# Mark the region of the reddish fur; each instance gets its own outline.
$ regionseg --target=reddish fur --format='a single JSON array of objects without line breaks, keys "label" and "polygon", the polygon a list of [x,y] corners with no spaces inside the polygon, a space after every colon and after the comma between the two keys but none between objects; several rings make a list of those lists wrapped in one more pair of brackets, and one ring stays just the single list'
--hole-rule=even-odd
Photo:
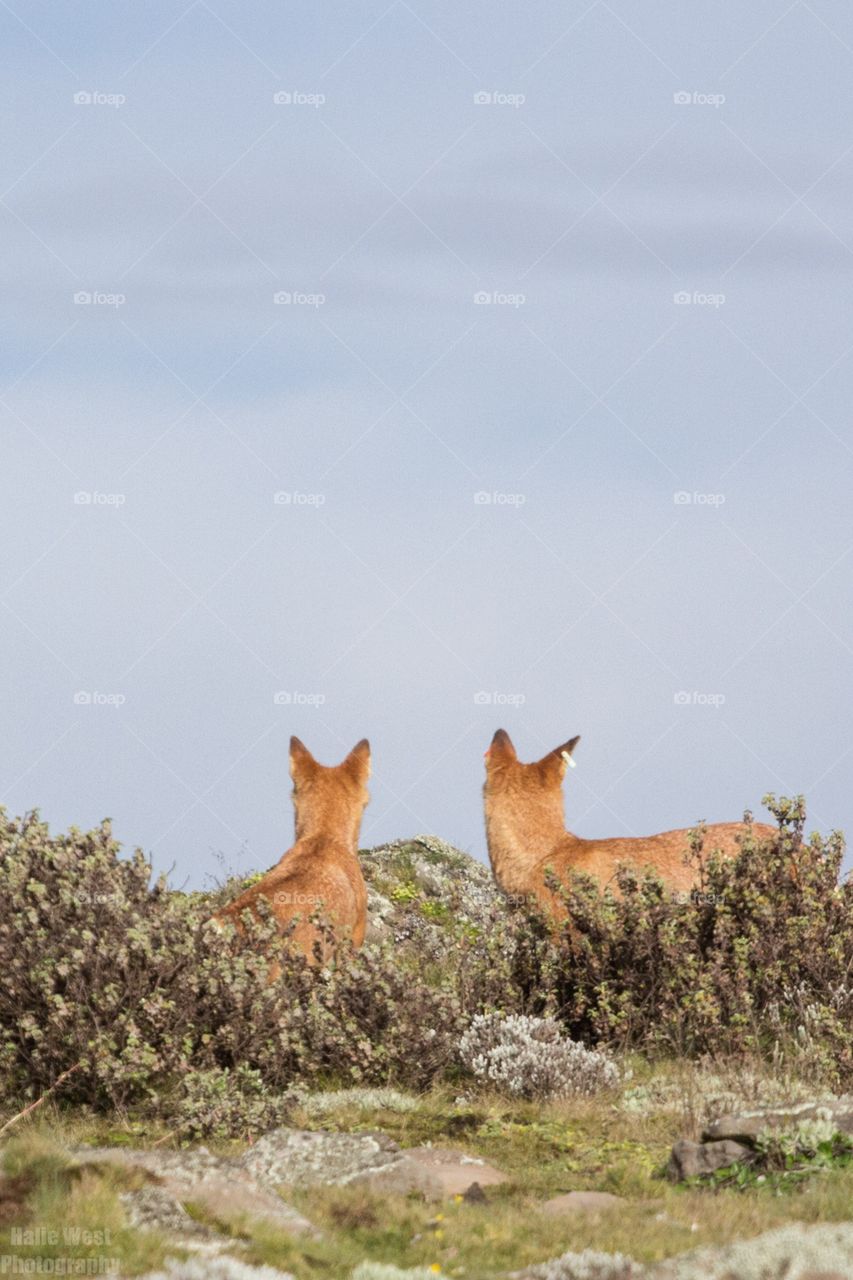
[{"label": "reddish fur", "polygon": [[[550,868],[562,882],[571,869],[592,875],[602,888],[613,883],[617,866],[621,863],[641,872],[647,868],[655,872],[672,892],[685,892],[697,886],[698,868],[685,860],[690,847],[689,829],[672,830],[648,837],[600,839],[582,839],[564,829],[562,783],[567,767],[562,752],[571,755],[579,739],[575,738],[555,749],[536,763],[519,763],[508,733],[498,730],[486,755],[485,814],[489,857],[498,886],[509,895],[533,895],[543,908],[553,915],[565,915],[564,903],[545,885],[546,869]],[[742,823],[720,823],[706,827],[705,850],[721,850],[726,857],[735,856],[747,827]],[[775,828],[757,823],[751,829],[758,839],[774,835]]]},{"label": "reddish fur", "polygon": [[370,772],[370,747],[366,740],[360,741],[339,766],[326,767],[318,763],[298,738],[291,738],[290,763],[295,811],[296,841],[274,868],[213,917],[218,924],[229,921],[239,926],[240,914],[248,908],[256,915],[259,898],[265,898],[282,928],[296,920],[291,942],[314,961],[314,944],[323,938],[309,918],[319,907],[335,927],[337,934],[359,948],[363,942],[366,928],[366,887],[357,854],[361,815],[369,799],[367,783]]}]

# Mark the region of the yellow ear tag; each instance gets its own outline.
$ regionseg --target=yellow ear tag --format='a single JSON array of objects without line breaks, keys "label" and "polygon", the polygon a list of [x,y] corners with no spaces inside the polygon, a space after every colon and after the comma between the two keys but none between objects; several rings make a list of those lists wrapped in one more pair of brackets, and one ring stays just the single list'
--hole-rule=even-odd
[{"label": "yellow ear tag", "polygon": [[567,751],[564,751],[560,753],[562,758],[568,766],[572,768],[576,768],[576,763]]}]

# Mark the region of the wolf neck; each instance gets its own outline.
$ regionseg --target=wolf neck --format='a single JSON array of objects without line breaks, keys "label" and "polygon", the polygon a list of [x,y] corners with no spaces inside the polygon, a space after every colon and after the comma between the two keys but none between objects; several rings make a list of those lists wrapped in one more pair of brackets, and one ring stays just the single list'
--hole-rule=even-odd
[{"label": "wolf neck", "polygon": [[343,846],[355,856],[358,847],[359,819],[353,815],[340,812],[337,807],[325,806],[312,812],[298,815],[295,824],[295,837],[297,842],[321,840]]},{"label": "wolf neck", "polygon": [[541,872],[559,846],[561,852],[569,852],[575,843],[580,847],[582,840],[566,831],[561,813],[538,813],[533,817],[515,812],[513,806],[486,801],[486,827],[489,856],[497,883],[505,893],[514,894],[525,893],[531,890],[533,881],[541,879]]}]

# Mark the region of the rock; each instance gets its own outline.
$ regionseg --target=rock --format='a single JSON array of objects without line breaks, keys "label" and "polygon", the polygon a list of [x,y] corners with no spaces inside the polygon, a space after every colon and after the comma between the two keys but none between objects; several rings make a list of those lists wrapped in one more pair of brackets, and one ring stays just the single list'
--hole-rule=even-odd
[{"label": "rock", "polygon": [[499,919],[506,917],[509,907],[487,866],[435,836],[421,835],[358,852],[368,889],[367,941],[392,940],[397,943],[415,942],[424,955],[436,959],[445,958],[449,938],[470,927],[489,929]]},{"label": "rock", "polygon": [[[138,1193],[128,1193],[131,1211],[142,1215],[148,1207],[152,1213],[168,1216],[168,1205],[185,1219],[184,1204],[196,1203],[224,1221],[243,1216],[266,1221],[290,1233],[317,1235],[316,1229],[300,1214],[277,1195],[272,1185],[254,1177],[236,1160],[215,1156],[202,1146],[191,1150],[174,1152],[120,1148],[80,1148],[73,1153],[73,1162],[78,1165],[110,1163],[144,1171],[157,1184]],[[164,1220],[150,1224],[187,1233],[182,1226],[169,1227]]]},{"label": "rock", "polygon": [[432,1187],[432,1198],[444,1198],[456,1195],[466,1195],[476,1184],[482,1193],[483,1187],[497,1185],[507,1181],[507,1175],[480,1159],[452,1149],[425,1146],[406,1150],[403,1154],[406,1160],[415,1163],[428,1174]]},{"label": "rock", "polygon": [[429,1199],[440,1200],[453,1195],[465,1193],[472,1184],[493,1185],[507,1180],[505,1175],[483,1161],[459,1151],[444,1148],[422,1147],[401,1151],[396,1143],[381,1134],[349,1134],[278,1129],[264,1136],[240,1158],[241,1166],[258,1179],[269,1184],[285,1184],[303,1186],[364,1184],[388,1194],[420,1193]]},{"label": "rock", "polygon": [[569,1252],[547,1262],[530,1266],[521,1271],[510,1273],[511,1280],[640,1280],[645,1274],[645,1268],[623,1254],[606,1254],[591,1250],[585,1250],[581,1253]]},{"label": "rock", "polygon": [[828,1101],[811,1101],[787,1107],[767,1107],[723,1116],[710,1123],[702,1136],[708,1141],[725,1140],[753,1143],[761,1132],[782,1132],[793,1128],[805,1121],[830,1119],[838,1131],[853,1135],[853,1100],[846,1097]]},{"label": "rock", "polygon": [[793,1223],[766,1232],[759,1236],[723,1246],[705,1246],[647,1268],[644,1273],[646,1280],[814,1280],[818,1277],[836,1276],[848,1280],[853,1276],[853,1223],[811,1224]]},{"label": "rock", "polygon": [[708,1125],[702,1135],[703,1140],[708,1142],[729,1140],[742,1143],[750,1144],[754,1143],[760,1132],[767,1127],[762,1114],[754,1113],[750,1115],[732,1116],[724,1116]]},{"label": "rock", "polygon": [[429,1200],[440,1200],[445,1198],[441,1187],[429,1170],[406,1156],[402,1157],[382,1168],[366,1171],[355,1176],[352,1181],[386,1195],[405,1196],[415,1192]]},{"label": "rock", "polygon": [[[191,1238],[207,1241],[214,1239],[215,1233],[208,1227],[192,1218],[175,1196],[162,1187],[152,1185],[122,1194],[120,1198],[129,1224],[137,1228],[162,1231],[173,1237]],[[227,1244],[232,1243],[221,1236],[221,1242]]]},{"label": "rock", "polygon": [[680,1181],[693,1177],[708,1175],[717,1170],[752,1158],[751,1148],[737,1142],[728,1140],[697,1143],[682,1139],[674,1144],[667,1170],[667,1176],[673,1181]]},{"label": "rock", "polygon": [[269,1185],[343,1185],[388,1171],[399,1165],[403,1158],[396,1143],[382,1134],[358,1134],[319,1132],[280,1128],[264,1135],[237,1160],[239,1166],[256,1179]]},{"label": "rock", "polygon": [[295,1280],[291,1273],[283,1272],[268,1266],[255,1267],[228,1257],[212,1259],[179,1261],[175,1259],[167,1259],[164,1270],[145,1275],[141,1280]]},{"label": "rock", "polygon": [[811,1224],[794,1223],[764,1233],[759,1236],[723,1246],[704,1246],[646,1267],[623,1255],[600,1254],[589,1251],[570,1253],[513,1273],[513,1280],[850,1280],[853,1275],[853,1223]]},{"label": "rock", "polygon": [[829,1136],[836,1131],[853,1134],[853,1098],[846,1096],[822,1101],[807,1101],[792,1105],[771,1107],[767,1106],[721,1116],[709,1124],[703,1133],[701,1145],[684,1140],[675,1144],[668,1168],[670,1178],[677,1180],[701,1175],[749,1158],[760,1136],[765,1133],[791,1133],[801,1128],[810,1128],[814,1134]]},{"label": "rock", "polygon": [[367,923],[365,937],[366,943],[380,943],[392,940],[394,936],[394,921],[396,909],[392,901],[378,892],[368,884],[367,889]]},{"label": "rock", "polygon": [[309,1222],[291,1206],[286,1203],[272,1191],[258,1185],[249,1179],[239,1181],[230,1175],[207,1179],[194,1185],[186,1194],[187,1199],[200,1205],[215,1218],[228,1222],[240,1216],[266,1222],[292,1234],[317,1234]]},{"label": "rock", "polygon": [[592,1191],[574,1191],[551,1198],[542,1205],[543,1212],[550,1215],[561,1215],[565,1213],[595,1213],[614,1209],[625,1205],[626,1201],[621,1197],[609,1193],[590,1190]]},{"label": "rock", "polygon": [[403,1151],[384,1134],[319,1132],[282,1128],[267,1133],[237,1158],[217,1157],[203,1147],[181,1152],[147,1151],[124,1148],[79,1149],[73,1156],[76,1164],[113,1163],[144,1170],[179,1207],[188,1202],[198,1203],[212,1215],[226,1220],[243,1215],[265,1220],[294,1233],[315,1233],[312,1225],[276,1194],[277,1187],[364,1184],[389,1194],[417,1192],[434,1201],[465,1193],[477,1182],[481,1188],[506,1181],[506,1175],[484,1161],[457,1150],[425,1146]]},{"label": "rock", "polygon": [[203,1145],[184,1151],[169,1151],[161,1149],[146,1150],[127,1147],[94,1147],[83,1146],[71,1149],[71,1162],[77,1166],[110,1164],[141,1169],[157,1178],[170,1178],[188,1185],[196,1182],[213,1172],[218,1172],[227,1161],[215,1156]]}]

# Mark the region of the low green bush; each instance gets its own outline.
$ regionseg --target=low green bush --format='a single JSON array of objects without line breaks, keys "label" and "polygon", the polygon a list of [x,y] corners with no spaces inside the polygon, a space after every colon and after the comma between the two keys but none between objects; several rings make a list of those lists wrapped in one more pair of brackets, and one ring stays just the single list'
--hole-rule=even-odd
[{"label": "low green bush", "polygon": [[[226,938],[207,921],[235,885],[213,895],[170,890],[139,850],[123,858],[107,822],[91,831],[53,835],[34,812],[15,820],[0,809],[0,973],[0,1101],[11,1107],[40,1096],[66,1071],[59,1098],[101,1110],[141,1106],[200,1134],[249,1133],[277,1120],[283,1096],[296,1084],[349,1087],[393,1084],[416,1090],[465,1071],[462,1037],[476,1015],[518,1015],[557,1019],[574,1042],[678,1055],[793,1054],[832,1084],[850,1082],[853,1067],[853,889],[839,880],[843,851],[841,836],[803,841],[803,802],[766,798],[780,825],[771,841],[746,836],[739,856],[727,862],[705,851],[700,827],[690,853],[699,871],[696,891],[683,900],[671,897],[656,879],[621,871],[618,897],[579,875],[561,888],[568,919],[557,929],[540,917],[501,905],[474,930],[450,931],[441,960],[426,963],[415,940],[368,945],[325,968],[311,965],[277,936],[273,919],[246,920],[244,932]],[[280,957],[281,975],[269,982],[269,956]]]},{"label": "low green bush", "polygon": [[668,895],[658,879],[622,870],[618,877],[619,895],[600,893],[589,877],[575,876],[561,891],[568,917],[555,938],[546,944],[547,926],[538,921],[539,949],[529,948],[527,985],[546,993],[545,1008],[560,1018],[573,1038],[689,1056],[796,1053],[818,1073],[839,1082],[853,1075],[853,887],[848,879],[839,883],[844,847],[841,834],[804,841],[804,802],[766,796],[764,801],[779,822],[773,839],[760,840],[748,832],[737,857],[727,861],[705,847],[705,830],[696,828],[689,856],[699,871],[695,890],[681,898]]},{"label": "low green bush", "polygon": [[[211,896],[170,891],[163,879],[152,882],[152,868],[140,851],[122,859],[107,821],[95,830],[53,836],[35,813],[13,820],[0,811],[0,884],[5,908],[0,926],[0,1085],[7,1101],[38,1097],[71,1068],[61,1098],[104,1109],[143,1104],[161,1108],[173,1097],[191,1122],[218,1127],[217,1108],[226,1112],[243,1095],[247,1118],[260,1106],[256,1086],[283,1092],[295,1081],[339,1080],[350,1084],[395,1083],[422,1088],[452,1064],[476,983],[469,965],[465,977],[427,984],[387,946],[343,955],[334,967],[319,969],[277,940],[274,921],[246,919],[244,932],[225,938],[208,920],[217,903]],[[281,977],[269,982],[269,954],[280,957]],[[189,1072],[201,1073],[193,1093],[184,1083]],[[245,1073],[227,1084],[221,1072]]]}]

